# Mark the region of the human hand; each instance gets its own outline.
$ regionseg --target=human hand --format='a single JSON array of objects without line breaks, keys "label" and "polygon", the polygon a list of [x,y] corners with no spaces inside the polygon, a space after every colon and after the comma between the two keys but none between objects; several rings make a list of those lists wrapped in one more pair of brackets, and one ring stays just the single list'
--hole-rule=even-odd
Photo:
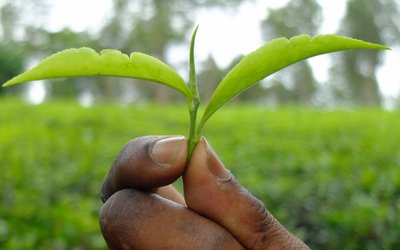
[{"label": "human hand", "polygon": [[[104,204],[100,214],[100,223],[103,235],[110,249],[309,249],[306,245],[285,229],[266,209],[264,205],[237,182],[225,167],[203,137],[194,151],[189,166],[185,168],[187,156],[187,140],[183,137],[155,137],[149,136],[138,138],[128,143],[120,153],[114,162],[103,184],[101,193]],[[184,191],[184,198],[179,194],[171,184],[183,175]]]}]

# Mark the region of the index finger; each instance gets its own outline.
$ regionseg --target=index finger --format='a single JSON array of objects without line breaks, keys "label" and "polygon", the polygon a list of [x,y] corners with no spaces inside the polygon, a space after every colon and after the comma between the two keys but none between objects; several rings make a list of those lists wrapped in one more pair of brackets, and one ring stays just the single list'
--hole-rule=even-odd
[{"label": "index finger", "polygon": [[146,190],[152,190],[172,183],[184,173],[187,155],[187,141],[185,137],[147,136],[137,138],[127,143],[121,151],[113,163],[102,185],[101,194],[103,201],[106,201],[111,195],[120,190],[127,188],[132,188]]}]

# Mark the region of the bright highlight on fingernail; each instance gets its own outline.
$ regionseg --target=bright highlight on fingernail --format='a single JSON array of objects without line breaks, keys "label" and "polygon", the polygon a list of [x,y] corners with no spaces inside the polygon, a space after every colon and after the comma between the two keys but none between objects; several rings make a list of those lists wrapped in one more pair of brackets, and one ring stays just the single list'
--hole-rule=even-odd
[{"label": "bright highlight on fingernail", "polygon": [[150,154],[152,159],[156,163],[160,166],[166,168],[168,168],[172,166],[176,159],[178,154],[186,142],[185,137],[181,136],[177,137],[170,137],[157,141],[153,146]]}]

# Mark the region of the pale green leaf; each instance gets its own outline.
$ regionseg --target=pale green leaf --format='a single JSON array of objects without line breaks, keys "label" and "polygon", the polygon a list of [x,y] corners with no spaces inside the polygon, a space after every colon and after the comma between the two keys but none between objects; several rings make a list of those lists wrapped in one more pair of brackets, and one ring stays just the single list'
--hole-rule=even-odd
[{"label": "pale green leaf", "polygon": [[189,88],[179,74],[169,66],[157,59],[148,55],[140,53],[133,53],[129,56],[118,51],[109,49],[101,51],[100,54],[89,48],[82,48],[78,49],[69,49],[56,53],[45,59],[31,69],[15,77],[2,86],[9,86],[14,84],[43,79],[71,77],[92,76],[111,76],[133,78],[148,80],[163,84],[178,90],[186,96],[192,96]]},{"label": "pale green leaf", "polygon": [[387,47],[350,38],[333,35],[320,35],[311,39],[308,35],[293,36],[290,40],[283,38],[278,38],[271,41],[243,58],[226,76],[219,84],[204,112],[201,122],[202,125],[217,110],[225,103],[243,91],[264,78],[281,69],[304,59],[319,55],[337,51],[356,49],[389,49]]}]

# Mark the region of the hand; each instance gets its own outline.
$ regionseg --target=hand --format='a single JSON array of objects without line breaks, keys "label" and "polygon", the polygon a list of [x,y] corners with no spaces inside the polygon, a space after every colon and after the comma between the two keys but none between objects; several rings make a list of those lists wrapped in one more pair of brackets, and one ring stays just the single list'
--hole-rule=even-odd
[{"label": "hand", "polygon": [[[203,137],[194,151],[189,166],[185,168],[187,156],[187,140],[183,137],[152,137],[148,136],[136,139],[128,143],[120,153],[114,162],[103,184],[101,193],[104,204],[100,216],[100,222],[103,235],[110,249],[271,249],[309,249],[306,245],[289,232],[268,212],[263,204],[239,184],[225,167]],[[184,191],[184,198],[179,194],[171,184],[183,175]]]}]

